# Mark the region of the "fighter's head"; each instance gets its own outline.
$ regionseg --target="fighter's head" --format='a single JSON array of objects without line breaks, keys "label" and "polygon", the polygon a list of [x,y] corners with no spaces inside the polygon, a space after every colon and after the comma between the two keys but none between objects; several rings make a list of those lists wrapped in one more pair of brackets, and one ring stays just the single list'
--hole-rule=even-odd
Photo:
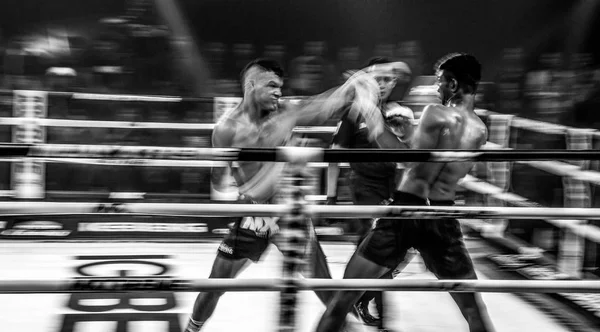
[{"label": "fighter's head", "polygon": [[395,62],[385,57],[375,57],[370,59],[364,69],[366,71],[372,74],[379,86],[380,90],[380,98],[382,101],[386,101],[399,80],[404,80],[404,78],[410,76],[411,72],[408,66],[403,62]]},{"label": "fighter's head", "polygon": [[282,94],[281,89],[283,85],[283,78],[284,72],[278,62],[268,59],[256,59],[247,64],[241,73],[241,81],[245,99],[254,104],[262,110],[276,110],[278,107],[278,101]]},{"label": "fighter's head", "polygon": [[438,82],[438,90],[443,103],[446,104],[452,97],[468,94],[475,94],[479,82],[481,78],[481,65],[474,56],[464,53],[452,53],[445,56],[438,61],[434,68]]}]

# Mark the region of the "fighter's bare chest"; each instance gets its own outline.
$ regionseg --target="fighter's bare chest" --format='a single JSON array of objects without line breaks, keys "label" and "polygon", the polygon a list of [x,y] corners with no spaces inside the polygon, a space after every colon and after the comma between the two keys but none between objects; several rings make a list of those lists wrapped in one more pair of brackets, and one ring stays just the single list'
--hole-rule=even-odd
[{"label": "fighter's bare chest", "polygon": [[258,125],[249,123],[243,126],[236,134],[234,140],[236,146],[243,147],[274,147],[284,145],[291,135],[293,128],[290,128],[284,124],[273,122],[268,122],[261,125]]}]

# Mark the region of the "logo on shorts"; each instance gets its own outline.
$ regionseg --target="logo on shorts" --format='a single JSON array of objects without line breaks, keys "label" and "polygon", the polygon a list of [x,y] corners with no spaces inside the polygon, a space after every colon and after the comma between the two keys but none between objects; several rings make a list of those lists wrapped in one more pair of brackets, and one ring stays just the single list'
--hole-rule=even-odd
[{"label": "logo on shorts", "polygon": [[232,248],[226,244],[225,243],[221,243],[218,249],[220,251],[228,254],[233,255],[233,248]]},{"label": "logo on shorts", "polygon": [[277,222],[280,219],[277,217],[244,217],[240,224],[240,228],[249,230],[254,231],[257,236],[265,238],[277,233],[279,229]]}]

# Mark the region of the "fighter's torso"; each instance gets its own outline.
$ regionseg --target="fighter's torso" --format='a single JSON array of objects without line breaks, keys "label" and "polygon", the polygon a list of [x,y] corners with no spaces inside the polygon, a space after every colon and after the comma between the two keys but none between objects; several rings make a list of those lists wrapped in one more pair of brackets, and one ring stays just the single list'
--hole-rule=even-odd
[{"label": "fighter's torso", "polygon": [[[454,200],[458,181],[466,175],[473,166],[473,162],[455,162],[437,163],[428,162],[417,164],[407,171],[400,185],[399,190],[412,193],[418,196],[436,200]],[[485,125],[474,112],[452,107],[438,106],[438,113],[443,116],[444,125],[441,130],[436,149],[478,149],[487,136],[487,130]]]},{"label": "fighter's torso", "polygon": [[[229,131],[233,135],[229,139],[233,148],[269,148],[288,145],[292,145],[292,131],[295,125],[293,118],[285,114],[286,110],[282,108],[270,114],[259,122],[253,121],[248,114],[238,109],[230,114],[227,119],[220,120],[218,125],[233,126],[234,129]],[[254,200],[261,201],[271,197],[275,189],[275,185],[281,174],[283,163],[246,161],[240,161],[233,164],[233,175],[242,194],[248,193]]]}]

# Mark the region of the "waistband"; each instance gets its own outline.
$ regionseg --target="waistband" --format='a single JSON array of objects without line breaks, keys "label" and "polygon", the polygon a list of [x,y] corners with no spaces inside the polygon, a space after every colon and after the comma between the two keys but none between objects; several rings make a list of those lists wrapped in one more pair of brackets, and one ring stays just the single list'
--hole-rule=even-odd
[{"label": "waistband", "polygon": [[452,200],[429,200],[431,206],[454,206],[455,204],[456,203]]},{"label": "waistband", "polygon": [[396,205],[429,205],[428,200],[420,197],[413,194],[400,191],[394,191],[393,196],[394,201],[393,204]]}]

